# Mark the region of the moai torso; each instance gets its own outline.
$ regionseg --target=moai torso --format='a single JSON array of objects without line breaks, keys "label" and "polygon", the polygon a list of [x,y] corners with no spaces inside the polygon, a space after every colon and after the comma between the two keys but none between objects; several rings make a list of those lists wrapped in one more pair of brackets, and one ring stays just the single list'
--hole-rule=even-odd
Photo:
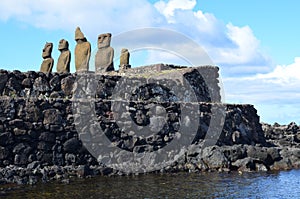
[{"label": "moai torso", "polygon": [[59,43],[59,48],[58,48],[61,52],[61,53],[58,59],[57,66],[57,72],[60,73],[69,73],[70,71],[70,66],[71,54],[68,48],[69,46],[68,42],[66,40],[62,39]]},{"label": "moai torso", "polygon": [[109,33],[105,33],[107,34],[103,34],[99,35],[98,40],[98,49],[97,53],[95,57],[95,62],[96,72],[100,73],[102,72],[113,71],[114,69],[113,60],[114,54],[114,50],[111,46],[110,48],[111,34]]},{"label": "moai torso", "polygon": [[120,59],[120,65],[129,65],[129,61],[130,55],[128,51],[128,49],[124,49],[126,48],[122,49]]},{"label": "moai torso", "polygon": [[42,55],[43,59],[44,59],[41,65],[40,70],[42,72],[46,73],[50,73],[52,72],[53,64],[54,66],[54,61],[52,57],[51,56],[53,45],[54,44],[50,43],[47,42],[44,47]]},{"label": "moai torso", "polygon": [[40,71],[44,73],[51,73],[52,71],[52,67],[53,69],[54,62],[53,58],[47,58],[45,59],[44,59],[41,65]]},{"label": "moai torso", "polygon": [[77,44],[75,48],[75,67],[77,72],[89,71],[89,63],[91,51],[91,44],[87,41],[82,32],[81,33],[79,26],[76,30],[75,35],[75,39],[77,43]]},{"label": "moai torso", "polygon": [[123,48],[121,52],[120,60],[119,71],[122,72],[126,72],[124,71],[128,69],[132,67],[131,66],[129,63],[130,54],[128,50],[128,49]]}]

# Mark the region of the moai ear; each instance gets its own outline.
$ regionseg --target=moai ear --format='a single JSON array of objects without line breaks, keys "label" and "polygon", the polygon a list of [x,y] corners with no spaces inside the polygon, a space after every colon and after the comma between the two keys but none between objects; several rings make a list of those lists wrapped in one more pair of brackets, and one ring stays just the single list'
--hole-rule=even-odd
[{"label": "moai ear", "polygon": [[53,45],[54,44],[50,42],[48,43],[47,41],[46,45],[47,43],[47,48],[49,48],[49,52],[52,52]]}]

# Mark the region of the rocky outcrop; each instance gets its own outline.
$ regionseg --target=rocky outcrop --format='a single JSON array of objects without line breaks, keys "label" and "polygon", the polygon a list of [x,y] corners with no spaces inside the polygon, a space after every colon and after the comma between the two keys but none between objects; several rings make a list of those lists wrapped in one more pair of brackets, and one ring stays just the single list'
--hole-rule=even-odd
[{"label": "rocky outcrop", "polygon": [[294,122],[289,123],[291,124],[285,125],[281,125],[277,123],[273,125],[268,124],[264,123],[262,125],[263,131],[264,129],[265,136],[268,141],[275,146],[282,147],[292,147],[299,148],[300,146],[300,127]]},{"label": "rocky outcrop", "polygon": [[273,125],[263,123],[262,125],[266,139],[271,146],[279,150],[280,157],[279,161],[274,162],[274,165],[270,166],[272,170],[287,170],[293,168],[300,168],[300,126],[299,126],[294,122],[289,123],[291,124],[285,125],[278,125],[280,124],[276,123]]},{"label": "rocky outcrop", "polygon": [[210,146],[203,149],[201,145],[192,145],[184,158],[168,169],[171,171],[186,170],[190,172],[211,171],[234,171],[245,172],[260,171],[281,170],[300,169],[300,148],[299,146],[300,142],[297,138],[300,133],[300,127],[295,123],[293,122],[287,125],[280,125],[276,123],[273,125],[263,123],[262,126],[266,140],[266,144],[263,146],[260,144],[253,145],[245,144],[240,144],[217,146]]}]

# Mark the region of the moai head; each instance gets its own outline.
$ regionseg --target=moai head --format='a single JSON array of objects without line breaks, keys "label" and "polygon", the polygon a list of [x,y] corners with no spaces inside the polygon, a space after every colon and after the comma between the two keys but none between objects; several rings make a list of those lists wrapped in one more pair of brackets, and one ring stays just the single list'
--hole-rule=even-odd
[{"label": "moai head", "polygon": [[122,54],[124,54],[128,52],[128,49],[124,48],[122,48],[121,51]]},{"label": "moai head", "polygon": [[80,28],[78,27],[77,26],[75,33],[75,41],[77,42],[86,40],[86,39],[83,33],[82,33]]},{"label": "moai head", "polygon": [[62,38],[59,42],[59,45],[58,50],[62,51],[63,50],[68,50],[69,46],[69,44],[67,40],[63,39]]},{"label": "moai head", "polygon": [[100,34],[98,37],[98,46],[99,50],[101,48],[108,47],[110,46],[111,38],[111,33],[107,33],[103,34]]},{"label": "moai head", "polygon": [[53,47],[53,43],[50,43],[46,42],[45,47],[44,45],[42,56],[44,59],[52,57],[51,56],[51,55]]}]

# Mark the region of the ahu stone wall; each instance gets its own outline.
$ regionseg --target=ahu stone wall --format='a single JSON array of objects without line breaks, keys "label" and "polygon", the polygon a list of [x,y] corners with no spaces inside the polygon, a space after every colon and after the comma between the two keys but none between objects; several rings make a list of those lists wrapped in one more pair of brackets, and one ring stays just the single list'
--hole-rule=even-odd
[{"label": "ahu stone wall", "polygon": [[[70,165],[98,165],[97,158],[85,144],[89,142],[100,142],[98,135],[99,131],[103,132],[113,145],[119,149],[134,152],[154,151],[164,147],[171,143],[176,136],[191,133],[192,138],[191,143],[198,144],[208,140],[220,146],[237,144],[264,145],[265,141],[262,129],[256,109],[251,105],[233,105],[220,103],[221,98],[218,85],[218,67],[204,67],[202,68],[179,68],[154,72],[129,72],[111,75],[107,74],[97,75],[93,73],[73,74],[44,73],[38,72],[0,71],[0,167],[15,165],[23,167],[29,167],[33,165],[57,165],[61,166]],[[141,134],[137,131],[144,128],[151,134],[145,135]],[[192,133],[191,129],[196,129]]]}]

